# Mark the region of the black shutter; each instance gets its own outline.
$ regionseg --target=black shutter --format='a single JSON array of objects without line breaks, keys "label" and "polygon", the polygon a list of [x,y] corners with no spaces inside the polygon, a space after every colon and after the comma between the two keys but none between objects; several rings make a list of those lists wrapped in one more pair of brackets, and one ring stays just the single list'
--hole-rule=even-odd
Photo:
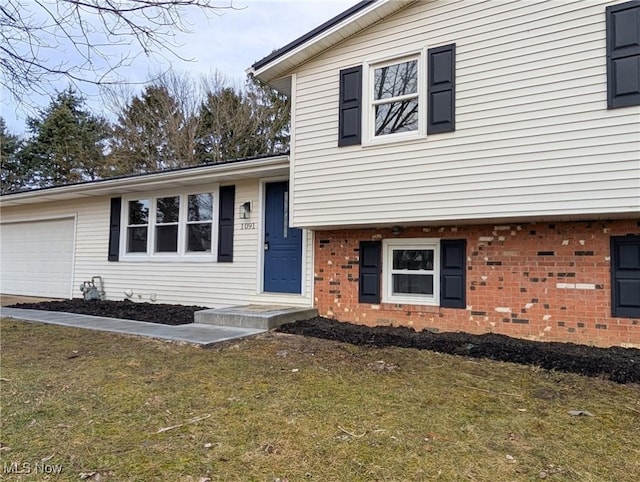
[{"label": "black shutter", "polygon": [[428,50],[428,74],[427,121],[427,133],[431,134],[455,131],[455,43],[445,46],[434,48]]},{"label": "black shutter", "polygon": [[110,199],[110,226],[108,246],[108,261],[119,261],[120,230],[121,212],[122,201],[120,197]]},{"label": "black shutter", "polygon": [[441,307],[454,308],[466,308],[466,240],[441,240],[440,304]]},{"label": "black shutter", "polygon": [[218,262],[233,262],[233,257],[234,220],[235,202],[235,185],[220,187],[218,231]]},{"label": "black shutter", "polygon": [[338,146],[342,146],[357,145],[361,143],[361,122],[362,100],[362,66],[340,70],[339,116],[339,129]]},{"label": "black shutter", "polygon": [[381,262],[381,241],[361,241],[359,245],[359,303],[380,303],[380,284]]},{"label": "black shutter", "polygon": [[612,289],[612,315],[618,317],[640,318],[640,236],[629,236],[620,237],[611,237],[611,267]]},{"label": "black shutter", "polygon": [[640,105],[640,0],[635,0],[606,8],[607,60],[607,99],[608,109],[636,105]]}]

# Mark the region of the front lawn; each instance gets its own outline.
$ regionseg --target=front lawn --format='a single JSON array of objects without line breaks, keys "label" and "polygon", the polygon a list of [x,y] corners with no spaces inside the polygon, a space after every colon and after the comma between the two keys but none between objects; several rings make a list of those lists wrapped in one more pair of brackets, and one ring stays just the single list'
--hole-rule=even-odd
[{"label": "front lawn", "polygon": [[[5,480],[149,480],[257,480],[261,481],[438,480],[512,481],[516,480],[635,481],[640,473],[640,387],[520,365],[453,356],[412,349],[359,347],[332,341],[273,333],[208,350],[137,338],[5,319],[1,321],[2,421],[0,456]],[[570,416],[569,410],[586,411],[593,415]],[[59,468],[60,474],[35,473]]]}]

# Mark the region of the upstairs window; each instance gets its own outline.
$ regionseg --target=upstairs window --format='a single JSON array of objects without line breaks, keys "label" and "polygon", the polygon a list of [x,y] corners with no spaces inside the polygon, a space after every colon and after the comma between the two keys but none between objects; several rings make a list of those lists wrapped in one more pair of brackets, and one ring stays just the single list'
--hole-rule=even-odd
[{"label": "upstairs window", "polygon": [[381,136],[398,133],[418,131],[419,125],[419,90],[418,59],[412,59],[402,62],[373,67],[373,96],[372,103],[374,120],[375,118],[374,136]]},{"label": "upstairs window", "polygon": [[449,44],[407,53],[394,59],[380,59],[344,69],[339,72],[338,147],[353,146],[363,144],[375,144],[424,138],[428,135],[455,131],[455,70],[456,44]]}]

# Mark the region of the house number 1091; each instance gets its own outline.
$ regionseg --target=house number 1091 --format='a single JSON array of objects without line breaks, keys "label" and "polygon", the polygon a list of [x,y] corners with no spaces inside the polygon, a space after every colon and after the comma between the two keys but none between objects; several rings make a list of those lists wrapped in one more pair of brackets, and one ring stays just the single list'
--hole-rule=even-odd
[{"label": "house number 1091", "polygon": [[241,223],[241,229],[244,230],[251,230],[256,229],[256,223],[254,222],[250,222],[252,223]]}]

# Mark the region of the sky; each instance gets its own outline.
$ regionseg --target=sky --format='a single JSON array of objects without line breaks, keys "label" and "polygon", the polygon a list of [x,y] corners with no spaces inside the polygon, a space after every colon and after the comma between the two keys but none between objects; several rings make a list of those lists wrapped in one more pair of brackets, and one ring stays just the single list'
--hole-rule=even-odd
[{"label": "sky", "polygon": [[[230,80],[240,83],[246,78],[245,70],[257,61],[357,3],[357,0],[232,0],[234,9],[220,10],[218,15],[205,16],[197,10],[187,10],[187,16],[184,20],[190,33],[179,33],[174,41],[181,46],[175,49],[179,57],[169,55],[148,57],[141,54],[131,66],[120,70],[119,74],[133,84],[132,89],[141,90],[140,85],[152,75],[171,67],[180,72],[187,72],[195,78],[218,71]],[[48,106],[50,98],[44,95],[29,95],[29,103],[18,103],[3,89],[0,93],[0,115],[5,119],[10,134],[26,135],[25,121],[28,116],[34,116],[38,109]],[[87,105],[94,113],[109,116],[97,89],[89,85],[79,86],[87,99]],[[50,60],[56,61],[55,55],[73,63],[73,48],[66,51],[56,52]],[[52,91],[65,89],[69,82],[63,79],[53,85]],[[229,0],[218,2],[227,5]]]}]

